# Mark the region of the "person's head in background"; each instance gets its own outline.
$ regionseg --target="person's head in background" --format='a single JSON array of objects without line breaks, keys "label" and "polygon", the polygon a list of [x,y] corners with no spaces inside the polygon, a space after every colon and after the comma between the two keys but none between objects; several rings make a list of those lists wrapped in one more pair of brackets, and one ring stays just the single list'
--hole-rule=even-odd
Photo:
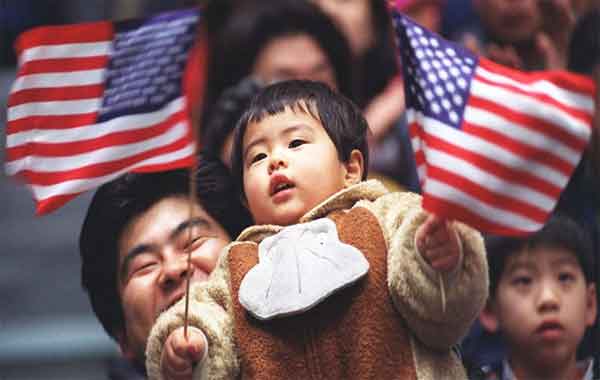
[{"label": "person's head in background", "polygon": [[297,222],[308,211],[338,191],[366,179],[368,163],[368,150],[366,137],[368,126],[359,108],[349,100],[320,82],[297,80],[275,83],[263,89],[252,101],[248,109],[241,118],[236,129],[232,158],[234,179],[243,196],[255,223],[289,225]]},{"label": "person's head in background", "polygon": [[[200,136],[203,145],[214,144],[210,137],[221,134],[209,130],[215,127],[233,129],[233,125],[224,125],[218,113],[221,112],[218,102],[226,102],[224,91],[234,88],[246,77],[251,76],[259,82],[267,84],[276,81],[299,78],[322,81],[347,96],[351,96],[351,54],[347,41],[328,17],[317,7],[308,1],[288,0],[273,1],[250,0],[233,2],[229,13],[223,23],[215,33],[207,76],[208,80],[203,109],[203,119]],[[226,135],[215,142],[229,141]],[[218,154],[221,158],[227,154]]]},{"label": "person's head in background", "polygon": [[353,96],[353,100],[359,107],[364,109],[372,99],[383,91],[392,79],[399,73],[396,55],[396,48],[386,0],[350,0],[346,1],[334,0],[311,0],[330,16],[340,28],[350,43],[354,60]]},{"label": "person's head in background", "polygon": [[538,0],[473,0],[475,8],[481,20],[485,30],[495,42],[507,44],[530,44],[542,26],[542,16],[538,4]]},{"label": "person's head in background", "polygon": [[[96,192],[89,207],[80,235],[81,270],[82,284],[88,295],[94,312],[107,333],[118,343],[124,356],[139,369],[144,369],[144,353],[147,337],[157,316],[183,296],[185,288],[187,248],[191,249],[191,281],[203,281],[213,269],[222,248],[250,222],[247,212],[240,203],[227,170],[219,163],[200,158],[196,181],[196,201],[191,205],[189,195],[189,170],[182,170],[144,174],[129,173],[100,187]],[[190,216],[190,206],[195,212]]]},{"label": "person's head in background", "polygon": [[507,344],[508,362],[516,377],[521,379],[564,378],[576,379],[577,348],[582,341],[587,328],[593,325],[596,318],[597,307],[589,238],[575,222],[563,216],[553,216],[540,231],[526,238],[489,237],[486,241],[490,274],[490,298],[480,317],[481,325],[491,333],[499,332]]}]

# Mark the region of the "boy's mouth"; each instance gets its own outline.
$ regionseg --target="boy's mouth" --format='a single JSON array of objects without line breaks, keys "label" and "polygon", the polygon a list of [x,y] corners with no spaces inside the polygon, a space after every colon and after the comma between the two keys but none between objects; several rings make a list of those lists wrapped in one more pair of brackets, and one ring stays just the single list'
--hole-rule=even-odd
[{"label": "boy's mouth", "polygon": [[271,196],[275,195],[280,192],[295,187],[291,180],[290,180],[285,176],[280,174],[276,174],[272,176],[270,183],[269,192]]},{"label": "boy's mouth", "polygon": [[536,329],[536,333],[542,336],[542,337],[550,339],[555,338],[561,335],[564,329],[564,327],[557,321],[545,321]]}]

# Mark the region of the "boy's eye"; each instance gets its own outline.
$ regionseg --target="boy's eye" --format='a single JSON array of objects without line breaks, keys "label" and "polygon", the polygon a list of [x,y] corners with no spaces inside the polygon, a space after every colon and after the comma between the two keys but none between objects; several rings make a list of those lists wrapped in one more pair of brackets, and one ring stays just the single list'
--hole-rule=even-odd
[{"label": "boy's eye", "polygon": [[532,278],[528,276],[517,276],[512,280],[512,284],[518,287],[522,287],[530,285],[532,282]]},{"label": "boy's eye", "polygon": [[306,143],[306,141],[301,139],[293,139],[289,144],[289,148],[294,148],[302,145]]},{"label": "boy's eye", "polygon": [[564,273],[560,273],[558,278],[561,283],[570,283],[574,281],[575,280],[575,276],[573,274],[566,272],[562,272]]},{"label": "boy's eye", "polygon": [[262,160],[267,157],[265,153],[259,153],[255,155],[252,158],[250,163],[254,163]]}]

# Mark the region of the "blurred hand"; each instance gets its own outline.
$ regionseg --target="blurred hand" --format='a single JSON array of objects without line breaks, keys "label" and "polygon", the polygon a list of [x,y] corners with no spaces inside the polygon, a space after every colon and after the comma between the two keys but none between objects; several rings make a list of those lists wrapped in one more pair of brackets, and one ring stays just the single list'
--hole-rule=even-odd
[{"label": "blurred hand", "polygon": [[542,30],[536,38],[536,47],[543,58],[545,62],[544,69],[549,70],[562,69],[566,69],[568,51],[571,35],[576,23],[575,13],[570,0],[538,0],[538,5],[542,18],[543,25]]},{"label": "blurred hand", "polygon": [[396,77],[388,84],[384,91],[376,96],[368,105],[364,111],[364,115],[369,125],[371,132],[369,144],[375,143],[385,136],[390,129],[397,122],[404,111],[405,107],[405,100],[403,82],[400,77]]},{"label": "blurred hand", "polygon": [[188,335],[187,340],[184,334],[184,328],[180,327],[172,332],[167,339],[161,357],[161,370],[165,379],[172,380],[191,380],[194,365],[203,359],[206,354],[207,348],[207,343],[205,335],[201,330],[192,327],[188,327]]},{"label": "blurred hand", "polygon": [[457,234],[451,224],[445,219],[440,218],[433,214],[429,214],[425,222],[416,230],[416,242],[418,250],[423,257],[432,268],[439,272],[449,272],[455,269],[459,262],[460,258],[460,247]]}]

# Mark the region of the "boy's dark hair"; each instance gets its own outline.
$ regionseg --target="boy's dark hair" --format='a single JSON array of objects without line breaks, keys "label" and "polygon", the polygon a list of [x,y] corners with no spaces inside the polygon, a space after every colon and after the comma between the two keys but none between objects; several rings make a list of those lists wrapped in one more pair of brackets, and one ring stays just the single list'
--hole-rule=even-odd
[{"label": "boy's dark hair", "polygon": [[591,243],[589,237],[581,227],[573,220],[563,215],[553,215],[541,230],[528,237],[522,238],[513,238],[494,236],[487,236],[485,240],[488,258],[489,267],[490,297],[495,297],[498,284],[504,271],[506,262],[509,257],[525,249],[530,250],[541,248],[561,248],[573,253],[576,257],[587,283],[594,282]]},{"label": "boy's dark hair", "polygon": [[[202,116],[204,125],[213,117],[215,104],[225,89],[233,86],[247,76],[251,74],[257,57],[270,41],[277,38],[298,35],[307,35],[314,39],[328,59],[333,68],[339,91],[348,97],[352,97],[352,67],[349,63],[352,59],[350,48],[346,39],[333,22],[318,6],[309,1],[289,0],[266,1],[262,0],[245,0],[236,2],[218,30],[214,34],[213,42],[207,76],[208,80],[204,100]],[[223,2],[218,0],[211,3]]]},{"label": "boy's dark hair", "polygon": [[368,125],[359,108],[344,96],[335,92],[323,83],[305,80],[290,80],[271,85],[263,89],[252,101],[248,109],[241,117],[236,128],[232,153],[232,172],[239,191],[243,195],[243,138],[249,123],[259,122],[266,117],[282,113],[286,108],[290,108],[295,112],[304,112],[320,122],[335,146],[341,162],[348,162],[351,152],[356,148],[362,153],[364,160],[364,170],[362,179],[366,179],[368,164],[368,148],[367,141]]},{"label": "boy's dark hair", "polygon": [[[116,340],[116,334],[125,329],[122,305],[117,286],[118,246],[122,231],[133,218],[147,210],[157,202],[166,197],[174,195],[188,196],[189,188],[189,170],[182,169],[164,172],[139,174],[135,173],[126,174],[100,187],[96,192],[88,209],[80,235],[79,242],[82,264],[81,271],[82,285],[87,292],[94,312],[108,334]],[[196,181],[198,203],[234,238],[243,228],[251,223],[250,216],[239,201],[227,169],[219,162],[200,158]]]}]

